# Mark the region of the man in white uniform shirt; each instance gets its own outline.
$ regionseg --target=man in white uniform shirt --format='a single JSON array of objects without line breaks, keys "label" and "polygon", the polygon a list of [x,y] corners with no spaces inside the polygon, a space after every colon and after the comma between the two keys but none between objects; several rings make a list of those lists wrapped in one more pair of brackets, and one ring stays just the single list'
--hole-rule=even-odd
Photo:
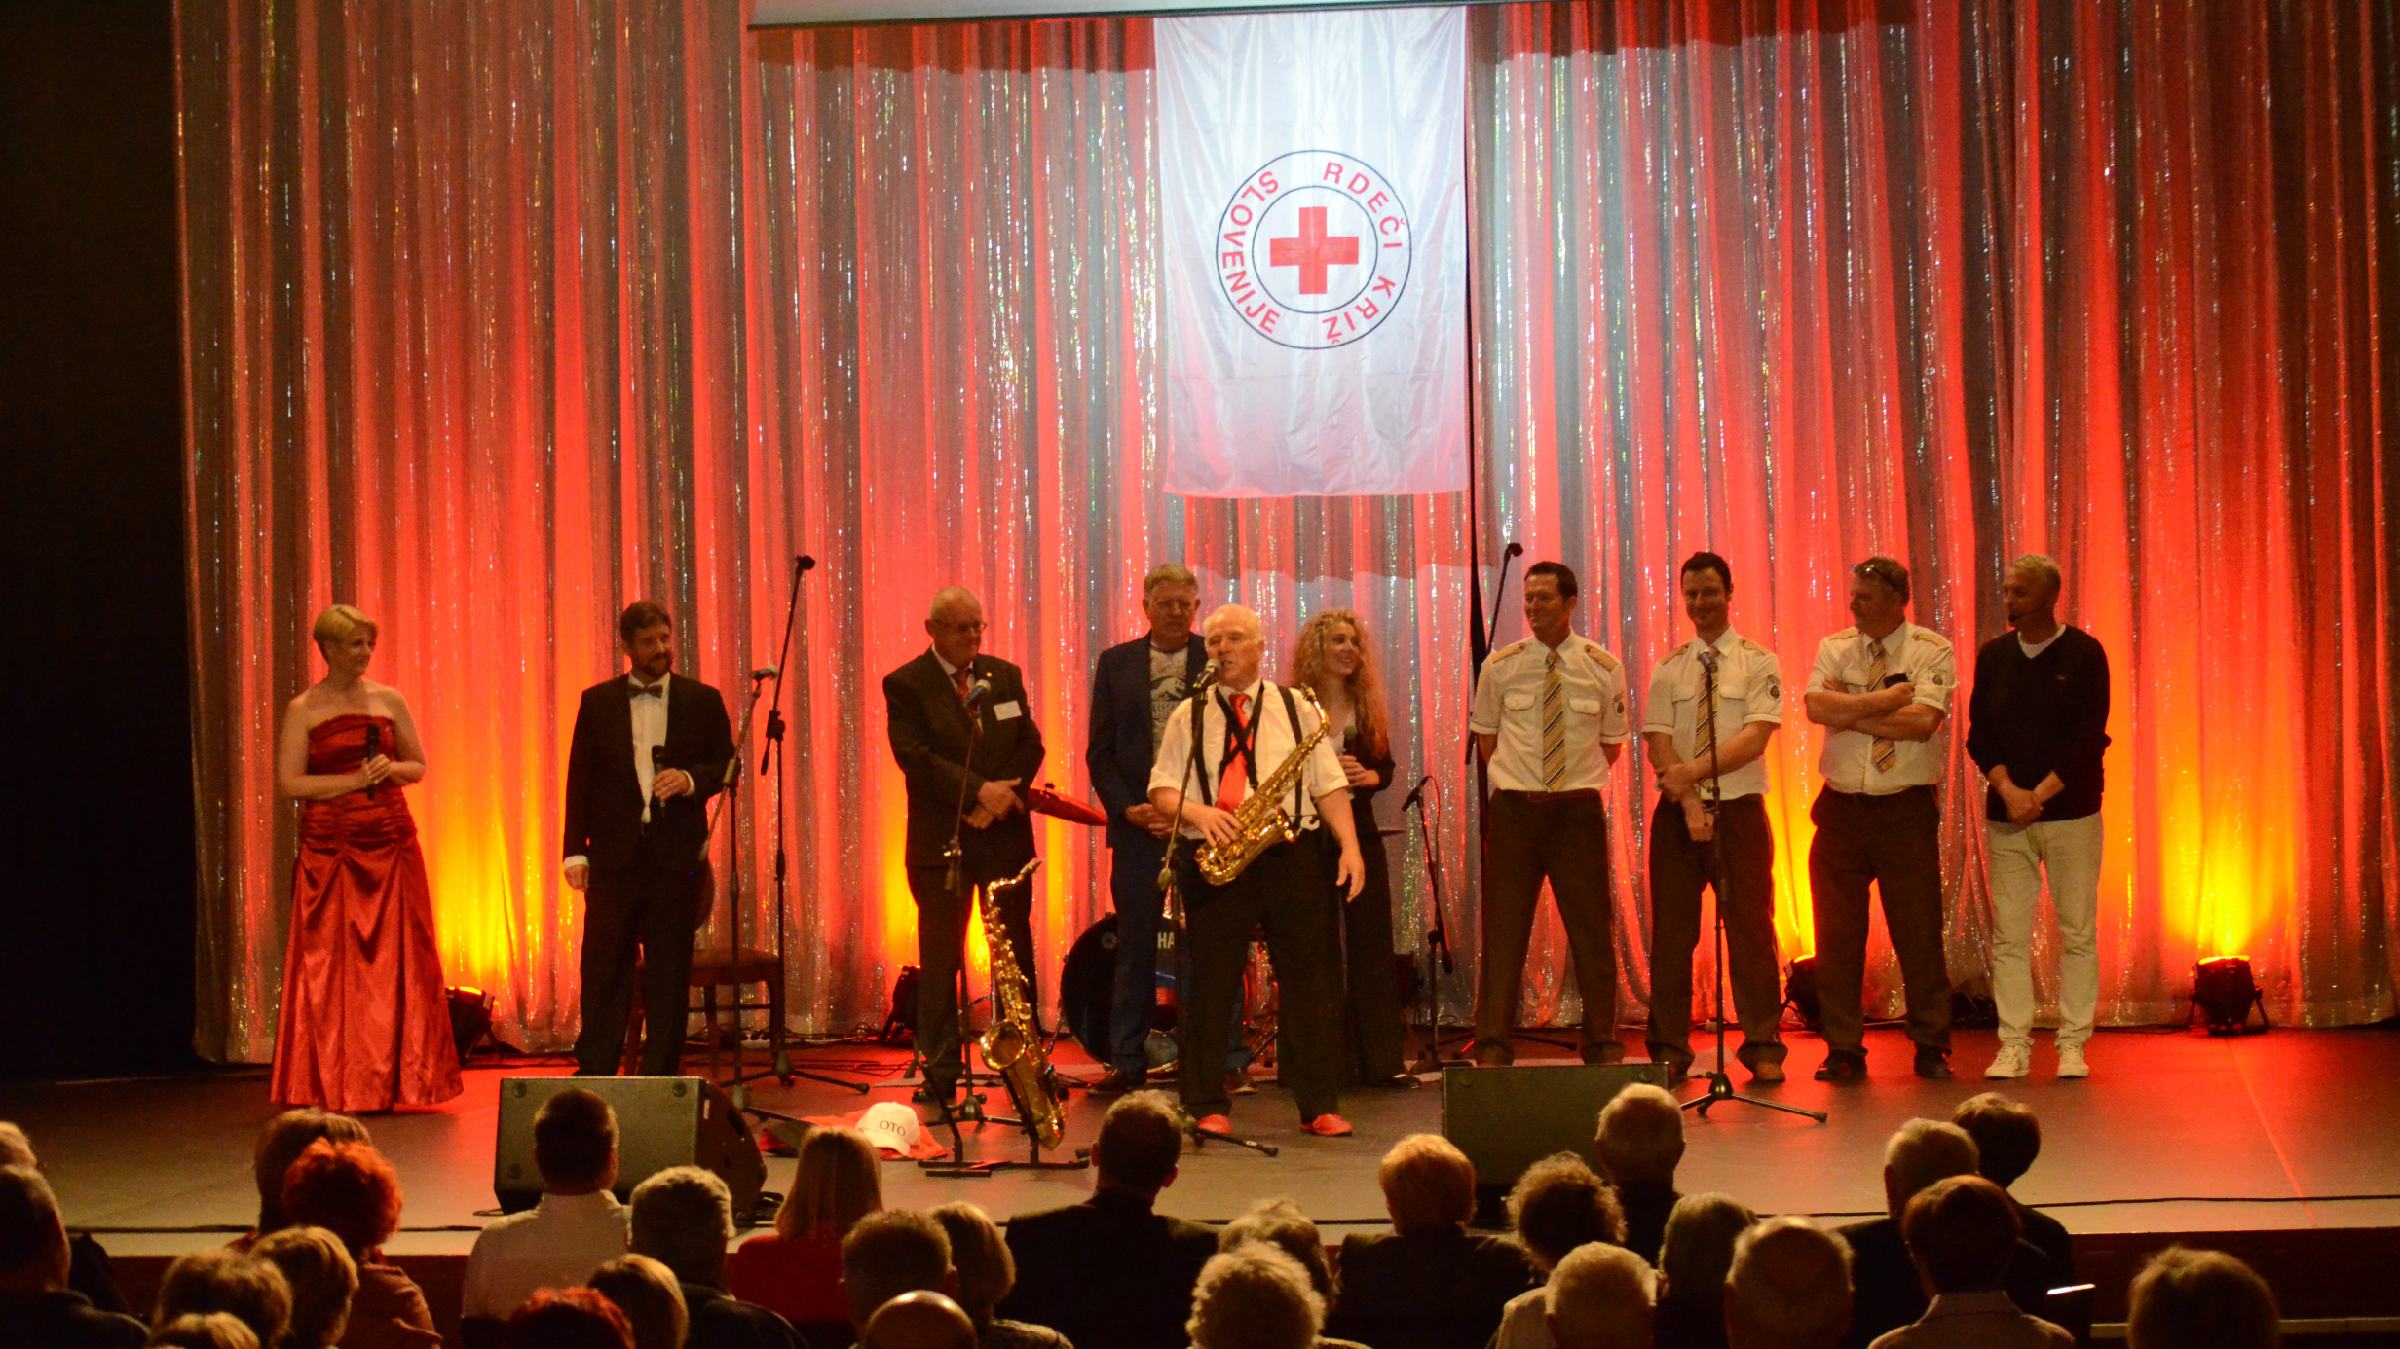
[{"label": "man in white uniform shirt", "polygon": [[463,1332],[470,1347],[502,1343],[504,1322],[535,1290],[582,1286],[599,1266],[627,1252],[627,1212],[611,1192],[618,1170],[618,1127],[612,1108],[597,1093],[569,1087],[549,1097],[534,1120],[534,1160],[545,1190],[537,1208],[497,1219],[479,1232],[466,1265],[462,1303]]},{"label": "man in white uniform shirt", "polygon": [[1907,1028],[1918,1076],[1952,1077],[1948,1063],[1950,992],[1942,945],[1943,922],[1936,785],[1944,772],[1947,746],[1939,737],[1956,683],[1953,647],[1947,639],[1904,619],[1911,588],[1907,569],[1891,558],[1872,557],[1853,568],[1850,608],[1857,624],[1822,640],[1805,696],[1808,718],[1830,730],[1819,762],[1824,784],[1810,812],[1817,831],[1809,855],[1818,982],[1827,1059],[1816,1075],[1821,1081],[1853,1081],[1865,1075],[1862,994],[1870,883],[1877,889],[1903,980]]},{"label": "man in white uniform shirt", "polygon": [[1650,1056],[1679,1079],[1691,1068],[1692,954],[1701,937],[1700,891],[1713,886],[1725,930],[1727,972],[1743,1034],[1740,1057],[1755,1081],[1783,1080],[1778,957],[1772,911],[1773,834],[1764,802],[1768,779],[1763,756],[1782,719],[1780,674],[1774,654],[1730,628],[1731,569],[1723,557],[1703,550],[1683,563],[1679,585],[1696,637],[1660,662],[1649,687],[1642,732],[1662,792],[1651,816],[1648,865],[1652,910]]},{"label": "man in white uniform shirt", "polygon": [[1294,752],[1321,716],[1293,693],[1259,676],[1265,646],[1257,614],[1230,603],[1213,612],[1202,627],[1208,656],[1220,666],[1215,686],[1177,706],[1167,722],[1149,780],[1150,804],[1176,824],[1185,842],[1178,859],[1186,912],[1186,967],[1190,978],[1182,1017],[1181,1092],[1184,1108],[1203,1132],[1227,1132],[1229,1101],[1223,1072],[1229,1023],[1253,929],[1263,928],[1279,986],[1282,1082],[1292,1090],[1305,1131],[1327,1137],[1347,1136],[1353,1128],[1336,1113],[1338,904],[1358,895],[1366,876],[1344,776],[1331,741],[1320,737],[1282,806],[1297,828],[1329,828],[1340,850],[1332,895],[1325,886],[1320,852],[1306,839],[1270,846],[1227,885],[1210,885],[1195,863],[1197,843],[1230,844],[1238,834],[1235,812]]},{"label": "man in white uniform shirt", "polygon": [[1540,562],[1526,569],[1522,609],[1533,635],[1488,656],[1477,684],[1470,721],[1493,791],[1487,823],[1481,926],[1482,961],[1477,1000],[1474,1057],[1481,1066],[1505,1066],[1514,1060],[1510,1037],[1516,1023],[1523,967],[1542,883],[1547,878],[1566,931],[1584,1009],[1580,1051],[1585,1063],[1619,1062],[1625,1051],[1616,1037],[1617,966],[1612,933],[1612,888],[1602,783],[1630,736],[1623,669],[1613,654],[1571,630],[1580,590],[1574,572],[1559,562]]}]

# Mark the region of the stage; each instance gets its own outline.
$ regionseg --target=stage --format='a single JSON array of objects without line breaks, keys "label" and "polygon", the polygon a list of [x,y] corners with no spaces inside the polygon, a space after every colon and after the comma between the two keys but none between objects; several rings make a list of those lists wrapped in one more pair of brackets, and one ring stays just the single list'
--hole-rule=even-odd
[{"label": "stage", "polygon": [[[1838,1223],[1881,1210],[1880,1155],[1887,1134],[1909,1116],[1945,1117],[1963,1099],[1994,1085],[2035,1107],[2045,1128],[2044,1153],[2016,1191],[2077,1233],[2081,1276],[2097,1284],[2101,1320],[2113,1320],[2140,1253],[2164,1243],[2159,1233],[2201,1233],[2263,1265],[2291,1317],[2400,1315],[2400,1289],[2375,1275],[2400,1249],[2400,1033],[2362,1029],[2223,1039],[2169,1032],[2104,1032],[2092,1043],[2090,1080],[2058,1082],[2045,1052],[2031,1078],[1991,1085],[1976,1076],[1996,1047],[1989,1031],[1959,1037],[1956,1080],[1931,1082],[1909,1075],[1907,1047],[1894,1031],[1870,1034],[1870,1078],[1842,1089],[1810,1079],[1822,1051],[1814,1036],[1793,1036],[1792,1081],[1758,1094],[1830,1113],[1827,1123],[1728,1103],[1687,1122],[1687,1153],[1677,1182],[1684,1193],[1722,1189],[1762,1212],[1801,1213]],[[71,1226],[92,1231],[119,1261],[129,1293],[151,1286],[159,1259],[229,1240],[255,1212],[248,1162],[254,1132],[270,1114],[261,1070],[176,1077],[0,1086],[0,1117],[18,1120],[36,1141]],[[1261,1197],[1289,1195],[1322,1226],[1329,1241],[1385,1223],[1374,1163],[1398,1137],[1442,1127],[1438,1076],[1419,1090],[1351,1091],[1342,1104],[1358,1135],[1328,1141],[1300,1135],[1288,1097],[1271,1083],[1236,1102],[1235,1124],[1281,1149],[1273,1158],[1218,1144],[1190,1153],[1160,1207],[1195,1220],[1225,1221]],[[491,1184],[499,1082],[505,1075],[565,1073],[563,1060],[477,1061],[463,1096],[436,1110],[369,1117],[374,1140],[395,1161],[407,1193],[403,1231],[390,1249],[428,1285],[438,1310],[477,1228],[495,1211]],[[837,1043],[803,1049],[796,1063],[874,1083],[866,1095],[806,1081],[754,1085],[751,1105],[794,1116],[853,1115],[871,1101],[907,1099],[904,1051]],[[886,1204],[913,1208],[964,1196],[1003,1218],[1080,1199],[1092,1183],[1089,1171],[933,1180],[908,1163],[885,1166]],[[970,1158],[1024,1156],[1021,1135],[995,1127],[967,1133]],[[1069,1146],[1089,1144],[1103,1106],[1076,1093],[1069,1109]],[[790,1158],[769,1158],[768,1189],[780,1192],[792,1175]],[[1095,1073],[1064,1041],[1058,1062],[1073,1077]]]}]

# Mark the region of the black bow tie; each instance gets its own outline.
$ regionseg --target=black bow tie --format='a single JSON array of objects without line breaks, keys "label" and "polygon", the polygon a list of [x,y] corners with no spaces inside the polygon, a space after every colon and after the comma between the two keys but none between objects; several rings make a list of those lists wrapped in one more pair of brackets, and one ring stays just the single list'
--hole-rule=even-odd
[{"label": "black bow tie", "polygon": [[645,686],[636,685],[631,687],[630,696],[635,698],[646,697],[663,697],[663,681]]}]

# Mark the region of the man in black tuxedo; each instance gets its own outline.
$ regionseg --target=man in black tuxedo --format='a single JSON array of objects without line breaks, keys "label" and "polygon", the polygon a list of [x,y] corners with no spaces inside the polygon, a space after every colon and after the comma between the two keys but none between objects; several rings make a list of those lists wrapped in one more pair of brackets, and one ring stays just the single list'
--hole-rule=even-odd
[{"label": "man in black tuxedo", "polygon": [[679,1064],[702,880],[707,801],[722,785],[734,751],[727,709],[718,691],[687,676],[672,676],[675,627],[666,609],[648,600],[627,606],[617,624],[630,672],[587,689],[581,696],[569,753],[563,847],[566,882],[586,895],[581,965],[582,1028],[575,1048],[580,1073],[606,1076],[617,1068],[630,1012],[637,944],[644,960],[646,1029],[641,1068],[646,1075],[671,1075]]},{"label": "man in black tuxedo", "polygon": [[1108,817],[1106,837],[1112,855],[1110,893],[1116,916],[1117,948],[1108,1031],[1107,1073],[1091,1090],[1110,1095],[1139,1088],[1147,1078],[1145,1047],[1156,995],[1156,949],[1163,901],[1156,882],[1170,825],[1165,814],[1149,804],[1149,774],[1167,718],[1205,666],[1204,644],[1192,638],[1199,592],[1196,576],[1180,564],[1166,563],[1153,568],[1144,579],[1143,608],[1149,627],[1144,636],[1104,649],[1096,664],[1086,760],[1089,776]]},{"label": "man in black tuxedo", "polygon": [[[916,1035],[927,1081],[921,1097],[946,1100],[963,1068],[956,992],[975,887],[1015,875],[1034,856],[1033,833],[1020,789],[1038,771],[1045,753],[1018,667],[980,652],[987,625],[977,597],[954,586],[935,594],[926,626],[930,649],[883,678],[890,746],[906,781],[908,816],[904,858],[918,913],[919,978]],[[1038,985],[1030,927],[1030,887],[1021,887],[1000,914],[1018,965],[1031,985]],[[955,836],[962,851],[955,871],[946,852]]]}]

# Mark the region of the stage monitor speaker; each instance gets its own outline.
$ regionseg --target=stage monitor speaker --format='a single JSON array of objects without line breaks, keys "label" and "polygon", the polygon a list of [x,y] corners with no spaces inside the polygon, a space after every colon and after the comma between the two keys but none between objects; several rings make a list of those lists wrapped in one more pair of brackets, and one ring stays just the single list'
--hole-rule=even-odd
[{"label": "stage monitor speaker", "polygon": [[1598,1112],[1623,1089],[1639,1083],[1668,1086],[1666,1066],[1648,1063],[1599,1065],[1562,1064],[1500,1068],[1454,1068],[1442,1074],[1442,1133],[1474,1163],[1478,1179],[1479,1221],[1490,1218],[1495,1204],[1533,1162],[1561,1151],[1572,1151],[1597,1168],[1594,1144]]},{"label": "stage monitor speaker", "polygon": [[503,1212],[515,1213],[533,1207],[542,1195],[542,1181],[534,1160],[534,1121],[541,1107],[559,1091],[573,1087],[592,1091],[610,1104],[617,1120],[619,1163],[615,1194],[624,1201],[633,1187],[657,1172],[680,1165],[697,1165],[723,1178],[732,1193],[732,1210],[737,1226],[751,1226],[765,1176],[762,1154],[748,1126],[721,1088],[700,1077],[503,1077],[494,1165],[494,1188]]}]

